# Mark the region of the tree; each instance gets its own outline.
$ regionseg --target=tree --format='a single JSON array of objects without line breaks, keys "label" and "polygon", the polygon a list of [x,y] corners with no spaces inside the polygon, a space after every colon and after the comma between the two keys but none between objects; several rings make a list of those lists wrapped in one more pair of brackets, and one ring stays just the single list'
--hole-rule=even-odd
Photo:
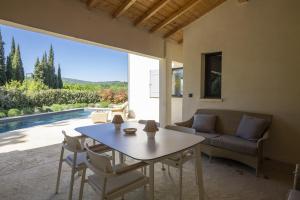
[{"label": "tree", "polygon": [[55,74],[54,57],[54,51],[52,46],[51,44],[49,52],[48,63],[47,62],[48,66],[47,65],[48,69],[48,77],[49,87],[51,88],[55,88]]},{"label": "tree", "polygon": [[34,80],[44,82],[44,70],[39,60],[39,58],[37,58],[37,59],[34,66],[34,76],[33,74]]},{"label": "tree", "polygon": [[4,51],[4,42],[2,40],[1,29],[0,32],[0,86],[5,85],[6,81],[7,83],[6,74],[5,58]]},{"label": "tree", "polygon": [[58,65],[58,69],[57,82],[57,88],[62,89],[63,87],[63,83],[61,75],[61,70],[60,65]]},{"label": "tree", "polygon": [[7,55],[6,68],[6,76],[7,82],[10,82],[13,78],[14,74],[12,66],[12,62],[15,52],[15,42],[14,38],[12,38],[11,49],[11,50],[8,56]]},{"label": "tree", "polygon": [[24,81],[24,70],[23,66],[20,52],[20,48],[19,45],[18,45],[13,58],[12,63],[12,68],[14,73],[13,76],[14,80],[16,80],[22,82]]},{"label": "tree", "polygon": [[43,56],[40,64],[43,71],[43,77],[42,79],[43,83],[49,87],[49,74],[48,76],[49,72],[48,67],[47,57],[47,53],[45,52]]}]

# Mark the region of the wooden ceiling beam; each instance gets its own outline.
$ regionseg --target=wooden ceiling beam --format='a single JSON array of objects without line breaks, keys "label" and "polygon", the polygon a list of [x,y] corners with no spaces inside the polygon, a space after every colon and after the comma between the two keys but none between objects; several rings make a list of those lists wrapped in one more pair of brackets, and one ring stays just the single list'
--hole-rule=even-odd
[{"label": "wooden ceiling beam", "polygon": [[171,0],[161,0],[159,1],[155,4],[143,15],[137,20],[136,20],[134,24],[136,25],[134,26],[137,26],[141,24],[147,20],[151,17],[159,10],[169,2]]},{"label": "wooden ceiling beam", "polygon": [[87,0],[86,2],[86,6],[90,9],[95,7],[99,2],[98,0]]},{"label": "wooden ceiling beam", "polygon": [[200,15],[200,16],[193,20],[186,22],[183,24],[175,28],[164,35],[164,38],[167,38],[171,36],[181,30],[185,27],[187,26],[207,13],[225,1],[226,0],[220,0],[218,1],[212,6]]},{"label": "wooden ceiling beam", "polygon": [[133,5],[136,1],[137,0],[127,0],[114,12],[113,17],[116,18],[120,16]]},{"label": "wooden ceiling beam", "polygon": [[173,21],[178,17],[182,15],[189,10],[199,3],[202,0],[192,0],[190,1],[185,5],[181,8],[169,16],[169,17],[159,24],[158,24],[151,29],[150,32],[155,32],[161,29],[165,26],[172,22]]}]

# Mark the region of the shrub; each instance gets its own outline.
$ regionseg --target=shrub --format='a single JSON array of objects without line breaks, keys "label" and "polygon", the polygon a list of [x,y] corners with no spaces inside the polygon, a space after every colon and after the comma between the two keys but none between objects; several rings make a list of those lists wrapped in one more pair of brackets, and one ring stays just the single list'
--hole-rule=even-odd
[{"label": "shrub", "polygon": [[22,109],[22,113],[23,115],[32,114],[34,113],[34,109],[29,107],[27,108]]},{"label": "shrub", "polygon": [[107,101],[104,101],[100,102],[100,107],[103,108],[108,108],[110,104],[111,103]]},{"label": "shrub", "polygon": [[6,117],[6,116],[5,112],[0,112],[0,118],[2,118]]},{"label": "shrub", "polygon": [[4,88],[0,88],[0,108],[3,109],[8,110],[13,108],[17,108],[21,109],[25,107],[32,107],[31,103],[25,93],[20,90],[16,89],[11,89],[8,90]]},{"label": "shrub", "polygon": [[95,104],[91,103],[87,105],[89,106],[87,107],[91,107],[91,108],[95,107]]},{"label": "shrub", "polygon": [[21,115],[21,111],[18,109],[11,109],[9,110],[7,115],[9,116],[7,117],[12,117]]},{"label": "shrub", "polygon": [[76,91],[64,90],[56,89],[52,89],[50,90],[46,90],[38,92],[35,93],[31,95],[31,101],[33,105],[42,106],[44,105],[49,106],[55,104],[67,104],[86,103],[94,103],[98,102],[100,97],[99,96],[96,92],[90,91],[79,91],[81,90]]},{"label": "shrub", "polygon": [[52,104],[54,105],[50,106],[51,110],[56,111],[54,112],[62,111],[63,110],[63,106],[58,104]]}]

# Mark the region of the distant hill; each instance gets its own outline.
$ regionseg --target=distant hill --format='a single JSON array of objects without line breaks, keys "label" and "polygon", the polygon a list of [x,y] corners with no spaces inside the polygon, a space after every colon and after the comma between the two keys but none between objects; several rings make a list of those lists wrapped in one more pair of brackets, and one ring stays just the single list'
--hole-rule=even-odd
[{"label": "distant hill", "polygon": [[62,78],[63,82],[65,83],[69,83],[73,84],[71,83],[76,84],[74,83],[79,84],[111,84],[122,83],[126,83],[128,82],[116,81],[106,81],[98,82],[86,81],[77,79],[67,78]]}]

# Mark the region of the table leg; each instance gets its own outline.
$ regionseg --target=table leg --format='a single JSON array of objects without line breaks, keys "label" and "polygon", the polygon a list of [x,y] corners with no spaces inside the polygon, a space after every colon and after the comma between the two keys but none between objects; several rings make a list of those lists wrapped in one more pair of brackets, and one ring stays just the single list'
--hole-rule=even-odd
[{"label": "table leg", "polygon": [[203,181],[202,168],[201,153],[200,149],[200,145],[197,145],[195,148],[195,155],[196,159],[195,166],[197,173],[197,177],[196,177],[197,179],[199,195],[199,200],[204,200],[204,192]]},{"label": "table leg", "polygon": [[149,179],[150,189],[150,200],[154,200],[154,162],[151,162],[149,168],[149,175],[150,181]]},{"label": "table leg", "polygon": [[124,162],[124,157],[123,153],[119,152],[119,161],[122,165]]}]

